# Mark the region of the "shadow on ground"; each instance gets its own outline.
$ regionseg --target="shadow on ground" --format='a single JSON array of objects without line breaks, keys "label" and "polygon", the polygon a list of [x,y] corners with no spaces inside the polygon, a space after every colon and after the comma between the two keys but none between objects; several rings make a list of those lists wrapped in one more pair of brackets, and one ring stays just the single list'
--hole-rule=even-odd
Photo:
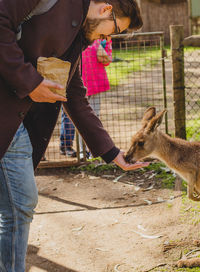
[{"label": "shadow on ground", "polygon": [[46,258],[44,258],[38,255],[39,248],[35,246],[31,245],[28,245],[27,263],[26,272],[32,271],[31,270],[32,267],[36,267],[45,271],[58,272],[79,272],[70,268],[65,267],[54,262]]}]

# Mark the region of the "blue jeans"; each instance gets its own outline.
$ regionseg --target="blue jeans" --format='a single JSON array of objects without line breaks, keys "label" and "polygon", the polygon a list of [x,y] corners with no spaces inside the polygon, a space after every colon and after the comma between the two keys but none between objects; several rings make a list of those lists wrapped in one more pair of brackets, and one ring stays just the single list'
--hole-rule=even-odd
[{"label": "blue jeans", "polygon": [[75,133],[75,128],[72,122],[69,118],[64,112],[62,108],[61,122],[60,137],[60,147],[63,148],[71,147],[73,146],[73,142]]},{"label": "blue jeans", "polygon": [[32,158],[32,147],[27,130],[24,127],[22,123],[14,136],[13,140],[4,156],[0,161],[0,272],[25,272],[25,260],[28,241],[29,227],[33,217],[34,209],[37,204],[38,196],[36,184],[35,182]]}]

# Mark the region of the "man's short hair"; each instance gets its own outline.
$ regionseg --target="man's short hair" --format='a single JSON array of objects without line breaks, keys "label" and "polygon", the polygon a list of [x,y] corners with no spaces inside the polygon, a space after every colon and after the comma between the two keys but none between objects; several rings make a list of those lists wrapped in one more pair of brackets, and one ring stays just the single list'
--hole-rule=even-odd
[{"label": "man's short hair", "polygon": [[[138,4],[136,0],[108,0],[105,2],[111,4],[116,15],[116,17],[120,18],[125,17],[129,17],[131,20],[131,22],[127,30],[129,32],[140,29],[142,27],[143,23],[140,11]],[[104,2],[106,1],[98,0],[92,0],[97,3]]]}]

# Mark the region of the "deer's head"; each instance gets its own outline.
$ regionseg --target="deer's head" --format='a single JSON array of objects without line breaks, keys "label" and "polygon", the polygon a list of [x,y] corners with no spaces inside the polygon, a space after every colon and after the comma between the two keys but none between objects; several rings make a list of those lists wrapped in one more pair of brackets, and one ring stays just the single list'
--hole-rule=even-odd
[{"label": "deer's head", "polygon": [[125,156],[125,160],[128,162],[133,162],[149,156],[154,152],[158,143],[157,142],[157,129],[160,125],[161,123],[166,110],[164,110],[156,114],[156,110],[155,107],[149,107],[145,112],[142,121],[142,127],[132,138],[131,145],[128,151]]}]

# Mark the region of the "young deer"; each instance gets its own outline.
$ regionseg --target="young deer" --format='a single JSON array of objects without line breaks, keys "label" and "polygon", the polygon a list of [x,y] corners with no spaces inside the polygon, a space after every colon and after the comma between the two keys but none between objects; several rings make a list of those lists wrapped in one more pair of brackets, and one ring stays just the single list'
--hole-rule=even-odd
[{"label": "young deer", "polygon": [[200,142],[188,142],[185,140],[177,138],[172,138],[166,134],[157,129],[161,123],[166,110],[163,111],[156,114],[156,110],[155,107],[149,107],[146,111],[143,117],[142,122],[142,127],[132,138],[132,142],[130,147],[128,151],[125,156],[127,162],[140,160],[140,159],[151,156],[160,160],[165,163],[168,167],[172,169],[184,179],[188,184],[188,197],[195,201],[200,201]]}]

